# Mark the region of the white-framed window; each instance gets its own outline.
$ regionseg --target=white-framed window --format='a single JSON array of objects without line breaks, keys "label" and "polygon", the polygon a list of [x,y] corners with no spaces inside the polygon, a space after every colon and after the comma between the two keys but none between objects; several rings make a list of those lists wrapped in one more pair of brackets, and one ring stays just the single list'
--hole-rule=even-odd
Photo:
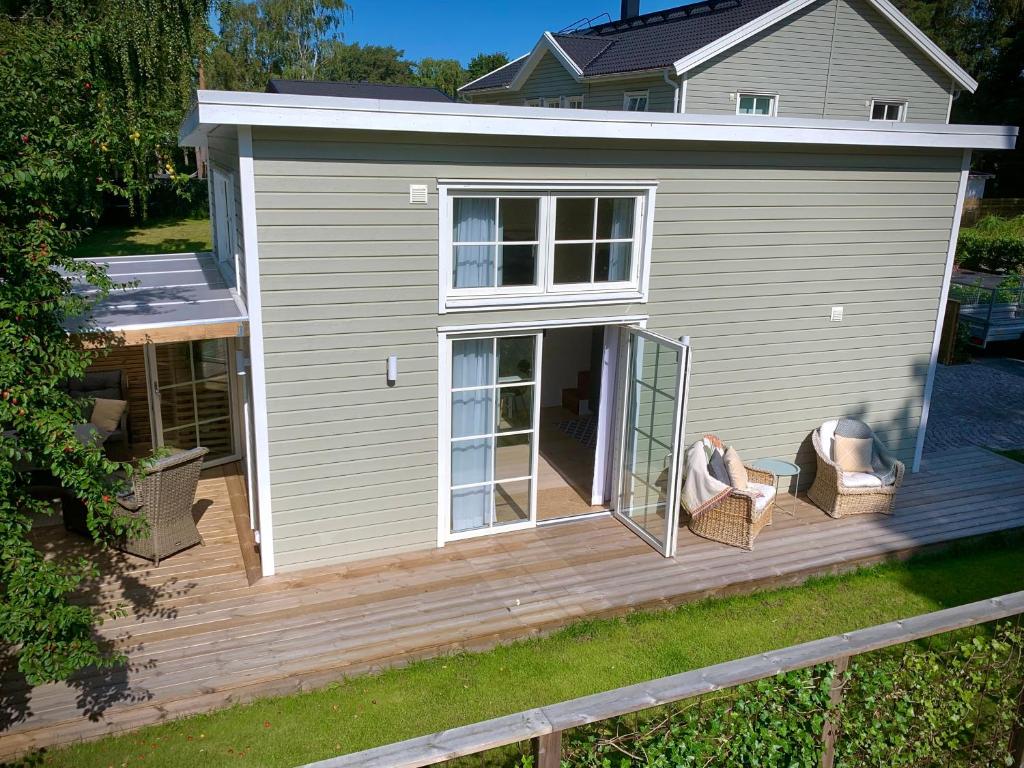
[{"label": "white-framed window", "polygon": [[777,109],[778,99],[777,95],[771,94],[738,93],[736,98],[737,108],[736,115],[743,115],[772,116],[777,116]]},{"label": "white-framed window", "polygon": [[547,108],[560,108],[563,106],[561,97],[548,97],[543,99],[543,106]]},{"label": "white-framed window", "polygon": [[869,118],[872,121],[886,121],[901,122],[905,121],[907,102],[900,101],[872,100],[870,107]]},{"label": "white-framed window", "polygon": [[524,100],[524,106],[538,107],[543,106],[543,100],[540,98],[529,98]]},{"label": "white-framed window", "polygon": [[649,91],[643,91],[624,92],[623,108],[625,111],[648,112],[649,96]]},{"label": "white-framed window", "polygon": [[549,304],[579,304],[645,301],[656,185],[652,182],[634,183],[530,183],[439,182],[440,272],[440,311],[506,306],[525,307]]},{"label": "white-framed window", "polygon": [[569,109],[583,109],[584,98],[581,94],[572,96],[565,97],[565,107]]}]

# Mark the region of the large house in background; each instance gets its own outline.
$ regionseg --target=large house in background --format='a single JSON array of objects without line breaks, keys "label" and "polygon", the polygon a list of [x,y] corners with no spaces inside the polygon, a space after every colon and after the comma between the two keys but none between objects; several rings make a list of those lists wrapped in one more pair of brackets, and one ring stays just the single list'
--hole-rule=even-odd
[{"label": "large house in background", "polygon": [[886,0],[710,0],[640,15],[638,0],[623,0],[620,20],[555,33],[545,32],[530,53],[460,88],[460,96],[472,103],[587,109],[933,123],[948,122],[953,100],[960,91],[974,92],[978,83]]}]

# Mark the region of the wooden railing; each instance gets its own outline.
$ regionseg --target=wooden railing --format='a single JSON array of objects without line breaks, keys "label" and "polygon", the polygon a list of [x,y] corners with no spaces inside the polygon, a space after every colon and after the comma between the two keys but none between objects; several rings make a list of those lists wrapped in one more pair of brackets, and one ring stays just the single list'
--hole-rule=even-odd
[{"label": "wooden railing", "polygon": [[[528,740],[532,741],[536,768],[556,768],[560,765],[561,735],[565,730],[640,711],[827,662],[835,664],[837,675],[830,699],[836,704],[843,691],[839,682],[853,656],[949,632],[1024,614],[1024,591],[998,597],[756,655],[478,723],[310,764],[303,768],[418,768]],[[1011,743],[1014,768],[1024,768],[1024,732],[1015,728]],[[825,723],[822,768],[832,767],[834,742],[832,725]],[[1018,704],[1024,712],[1024,695]]]}]

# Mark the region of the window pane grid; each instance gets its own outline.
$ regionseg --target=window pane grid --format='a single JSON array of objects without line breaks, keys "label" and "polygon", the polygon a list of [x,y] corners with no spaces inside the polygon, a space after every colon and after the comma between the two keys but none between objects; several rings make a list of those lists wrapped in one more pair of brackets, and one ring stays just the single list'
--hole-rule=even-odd
[{"label": "window pane grid", "polygon": [[532,474],[518,477],[508,477],[466,484],[453,484],[450,490],[461,490],[469,488],[477,488],[506,483],[526,481],[532,481]]}]

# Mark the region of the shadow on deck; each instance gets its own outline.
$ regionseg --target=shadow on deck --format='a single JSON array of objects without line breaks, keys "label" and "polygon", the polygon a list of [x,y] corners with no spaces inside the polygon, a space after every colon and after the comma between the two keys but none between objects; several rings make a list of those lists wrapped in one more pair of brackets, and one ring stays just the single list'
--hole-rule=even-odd
[{"label": "shadow on deck", "polygon": [[[199,498],[212,500],[198,522],[208,544],[169,559],[157,569],[136,560],[128,583],[101,583],[91,597],[107,603],[138,600],[129,616],[103,625],[102,634],[129,656],[129,666],[95,685],[52,685],[12,692],[4,685],[10,723],[0,742],[0,758],[40,747],[96,737],[248,699],[316,687],[345,676],[459,649],[481,649],[503,642],[547,632],[582,617],[619,615],[633,609],[671,606],[708,596],[802,582],[809,576],[847,570],[952,541],[1024,526],[1024,466],[976,447],[927,456],[924,471],[908,477],[893,516],[864,515],[834,520],[804,502],[782,497],[773,524],[762,532],[752,553],[681,533],[676,558],[664,559],[612,518],[592,519],[450,544],[446,548],[270,577],[249,585],[231,515],[227,478],[203,477]],[[146,598],[133,597],[131,577],[145,585]]]}]

